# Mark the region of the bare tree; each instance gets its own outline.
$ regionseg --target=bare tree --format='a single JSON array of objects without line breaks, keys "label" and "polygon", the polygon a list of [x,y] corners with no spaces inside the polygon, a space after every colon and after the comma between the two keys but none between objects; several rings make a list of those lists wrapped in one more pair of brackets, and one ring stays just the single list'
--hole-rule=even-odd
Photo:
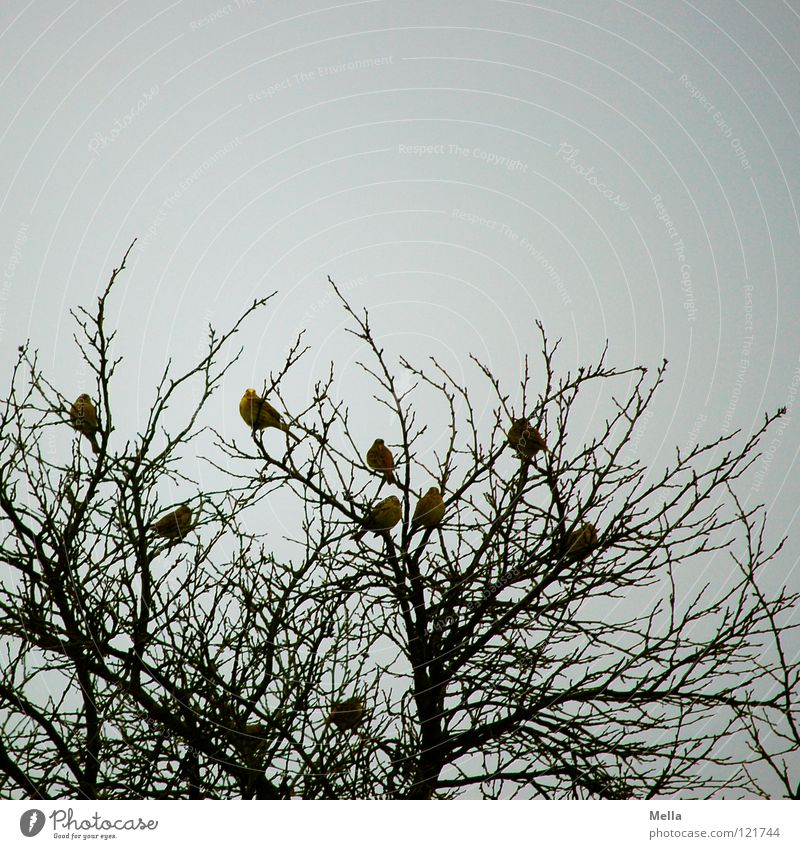
[{"label": "bare tree", "polygon": [[[470,386],[459,385],[435,359],[416,363],[387,356],[368,318],[339,295],[378,408],[390,410],[395,430],[385,435],[397,480],[368,464],[350,426],[350,408],[338,397],[333,368],[317,383],[305,409],[285,411],[289,433],[243,427],[238,439],[202,424],[203,408],[239,354],[219,363],[242,322],[269,303],[257,300],[225,335],[209,331],[207,353],[194,368],[174,378],[167,364],[143,430],[111,450],[116,366],[104,313],[123,261],[91,314],[78,310],[78,344],[95,378],[97,423],[69,412],[71,401],[45,378],[28,346],[21,350],[0,426],[1,557],[8,570],[0,591],[3,674],[0,686],[0,793],[43,797],[448,798],[470,791],[488,797],[638,797],[768,793],[761,769],[771,764],[782,781],[786,755],[797,753],[797,665],[787,649],[786,617],[798,595],[766,592],[760,575],[781,549],[765,544],[763,510],[743,507],[735,491],[774,415],[750,438],[735,434],[680,452],[661,470],[646,469],[634,451],[667,368],[615,370],[604,353],[596,364],[559,374],[557,350],[540,327],[542,364],[532,376],[527,359],[512,398],[493,371],[473,358]],[[280,563],[267,544],[257,508],[278,491],[296,504]],[[283,407],[282,387],[306,354],[300,337],[255,395]],[[583,442],[572,437],[585,398],[618,385],[608,413]],[[41,443],[46,431],[72,424],[76,438],[69,461],[51,459]],[[218,476],[219,487],[206,492],[185,468],[187,446]],[[444,495],[444,520],[421,521],[417,501],[434,486]],[[179,489],[193,519],[184,527],[162,495]],[[429,456],[419,448],[433,427],[442,435]],[[166,427],[170,406],[182,410],[182,424]],[[185,392],[198,381],[202,389],[188,405]],[[87,452],[90,430],[99,453]]]},{"label": "bare tree", "polygon": [[[21,348],[0,426],[0,507],[4,519],[0,557],[7,568],[0,595],[2,645],[0,783],[3,795],[23,794],[33,797],[169,797],[232,796],[282,798],[291,794],[291,774],[283,769],[267,774],[261,762],[303,756],[303,723],[293,721],[309,698],[316,698],[325,660],[318,650],[333,611],[317,595],[310,577],[314,559],[292,566],[276,563],[263,544],[263,531],[251,531],[239,518],[262,497],[236,485],[217,492],[203,491],[188,474],[180,455],[202,440],[201,411],[239,354],[219,368],[219,354],[245,320],[270,299],[256,301],[230,331],[220,336],[209,328],[207,352],[193,368],[176,377],[167,363],[142,432],[122,435],[124,446],[111,452],[109,438],[118,431],[112,414],[118,358],[111,353],[115,334],[107,331],[106,307],[124,260],[98,301],[96,313],[77,310],[77,343],[95,381],[99,453],[91,454],[79,428],[69,458],[50,460],[45,436],[51,428],[65,428],[71,401],[46,379],[28,347]],[[149,526],[175,504],[163,504],[164,493],[179,491],[194,520],[185,533],[157,535]],[[180,412],[178,426],[169,432],[162,424],[171,405]]]},{"label": "bare tree", "polygon": [[765,653],[771,662],[764,662],[760,656],[755,658],[751,678],[766,682],[777,697],[766,704],[747,704],[736,709],[745,730],[748,746],[752,754],[752,762],[744,768],[756,793],[767,799],[776,792],[786,798],[800,800],[800,671],[797,648],[791,644],[796,638],[798,626],[779,614],[788,607],[797,608],[795,596],[782,589],[779,596],[780,606],[768,598],[759,586],[752,564],[771,560],[777,551],[766,553],[766,522],[763,513],[758,521],[750,521],[739,499],[734,497],[740,520],[745,529],[743,535],[745,546],[743,556],[737,558],[737,565],[748,580],[761,607],[765,632]]}]

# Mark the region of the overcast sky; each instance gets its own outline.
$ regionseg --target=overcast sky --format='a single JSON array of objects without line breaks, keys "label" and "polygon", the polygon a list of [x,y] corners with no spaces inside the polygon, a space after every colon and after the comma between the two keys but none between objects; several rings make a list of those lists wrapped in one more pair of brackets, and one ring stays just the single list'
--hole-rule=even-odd
[{"label": "overcast sky", "polygon": [[[280,362],[297,331],[305,327],[314,355],[285,387],[287,404],[301,407],[331,358],[337,362],[341,395],[362,411],[356,429],[366,444],[391,425],[385,412],[366,403],[353,363],[358,354],[326,282],[327,274],[345,286],[354,304],[371,308],[375,328],[389,352],[437,359],[469,383],[468,354],[483,358],[511,390],[524,354],[538,349],[533,320],[541,320],[551,338],[563,337],[562,367],[594,361],[608,338],[612,365],[671,363],[668,381],[637,450],[649,463],[668,458],[668,449],[739,428],[752,432],[768,410],[794,403],[800,382],[798,182],[800,178],[800,3],[773,1],[663,2],[470,0],[350,2],[85,2],[3,0],[0,6],[0,376],[6,385],[17,346],[28,336],[41,351],[43,364],[68,397],[91,388],[71,342],[70,307],[90,304],[134,237],[139,239],[113,310],[126,360],[115,402],[120,441],[141,426],[166,356],[185,368],[196,358],[206,323],[225,328],[255,297],[279,291],[263,319],[249,324],[240,338],[247,351],[210,408],[224,432],[243,436],[237,400]],[[741,493],[749,504],[762,499],[770,509],[772,538],[791,534],[774,580],[797,586],[800,417],[790,415],[774,430]],[[575,439],[591,436],[591,416]]]}]

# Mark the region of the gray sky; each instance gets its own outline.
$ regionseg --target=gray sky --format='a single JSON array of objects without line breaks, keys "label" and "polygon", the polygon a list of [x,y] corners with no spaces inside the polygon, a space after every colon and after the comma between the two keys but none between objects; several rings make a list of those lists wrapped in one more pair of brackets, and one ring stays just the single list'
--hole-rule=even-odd
[{"label": "gray sky", "polygon": [[[240,338],[248,351],[211,405],[210,415],[229,434],[243,435],[236,404],[245,386],[259,385],[303,327],[314,355],[285,387],[287,404],[304,405],[311,386],[336,360],[342,397],[364,409],[359,426],[365,447],[389,419],[368,404],[326,275],[344,284],[356,306],[367,306],[386,349],[423,359],[432,354],[469,383],[468,353],[482,357],[511,390],[525,353],[538,350],[533,320],[541,319],[551,338],[563,337],[562,367],[593,361],[610,339],[610,362],[621,367],[671,360],[670,377],[636,450],[647,460],[666,460],[670,447],[758,426],[765,411],[794,402],[800,380],[798,195],[800,7],[796,1],[628,2],[555,0],[544,5],[506,0],[319,2],[22,2],[5,0],[0,7],[0,363],[6,384],[16,346],[30,335],[50,373],[68,396],[90,388],[72,345],[68,307],[90,304],[134,236],[140,238],[115,304],[125,362],[114,414],[134,432],[142,423],[166,356],[185,368],[196,358],[206,322],[225,328],[254,297],[279,290],[264,320],[249,324]],[[792,415],[776,428],[742,495],[770,507],[772,537],[792,535],[773,578],[798,586],[798,420]],[[577,442],[594,432],[588,416]]]}]

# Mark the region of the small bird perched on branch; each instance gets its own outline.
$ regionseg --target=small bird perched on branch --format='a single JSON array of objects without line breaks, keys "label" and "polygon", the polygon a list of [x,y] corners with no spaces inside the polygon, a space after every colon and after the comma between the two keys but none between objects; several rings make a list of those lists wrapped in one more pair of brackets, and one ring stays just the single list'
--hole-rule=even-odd
[{"label": "small bird perched on branch", "polygon": [[397,496],[391,495],[374,506],[363,520],[364,527],[354,534],[354,539],[360,540],[368,530],[378,534],[383,533],[394,527],[402,519],[402,506]]},{"label": "small bird perched on branch", "polygon": [[271,427],[279,429],[290,435],[290,432],[281,415],[266,399],[261,398],[253,388],[248,388],[241,399],[239,405],[240,416],[253,430],[261,430]]},{"label": "small bird perched on branch", "polygon": [[563,556],[580,560],[586,557],[598,544],[598,534],[596,529],[592,523],[586,523],[568,533],[563,549]]},{"label": "small bird perched on branch", "polygon": [[326,721],[328,724],[333,723],[340,731],[353,730],[363,721],[365,712],[363,703],[359,697],[352,697],[350,698],[333,704],[329,715]]},{"label": "small bird perched on branch", "polygon": [[158,535],[167,539],[182,539],[191,528],[192,512],[188,505],[183,504],[174,510],[167,513],[159,519],[150,525],[151,529],[155,530]]},{"label": "small bird perched on branch", "polygon": [[523,458],[531,459],[538,451],[548,451],[545,441],[537,429],[531,425],[527,418],[521,418],[513,421],[507,434],[508,442]]},{"label": "small bird perched on branch", "polygon": [[443,499],[439,488],[435,487],[431,487],[419,500],[415,508],[412,520],[412,532],[420,527],[429,528],[433,528],[440,524],[444,517],[445,507]]},{"label": "small bird perched on branch", "polygon": [[391,450],[385,444],[383,439],[376,439],[366,454],[366,461],[368,466],[372,469],[382,474],[385,481],[391,484],[396,484],[396,478],[394,474],[395,463]]},{"label": "small bird perched on branch", "polygon": [[99,454],[100,448],[96,438],[99,428],[96,410],[88,394],[81,394],[72,405],[70,409],[70,422],[72,427],[88,439],[94,452]]}]

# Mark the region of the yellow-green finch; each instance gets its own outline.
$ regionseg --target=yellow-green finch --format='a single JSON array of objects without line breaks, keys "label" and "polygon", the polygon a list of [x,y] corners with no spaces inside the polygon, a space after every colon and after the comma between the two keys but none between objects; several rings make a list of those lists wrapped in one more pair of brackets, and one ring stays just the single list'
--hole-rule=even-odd
[{"label": "yellow-green finch", "polygon": [[378,534],[383,533],[394,527],[402,519],[402,507],[399,499],[392,495],[374,505],[363,520],[363,527],[353,537],[359,541],[368,530]]},{"label": "yellow-green finch", "polygon": [[88,394],[81,394],[72,405],[70,409],[70,422],[72,427],[88,439],[95,454],[100,452],[100,448],[96,436],[99,430],[96,410]]},{"label": "yellow-green finch", "polygon": [[254,389],[248,388],[241,399],[239,405],[240,415],[247,425],[256,430],[260,430],[271,427],[290,433],[289,429],[279,412],[267,401],[259,396]]},{"label": "yellow-green finch", "polygon": [[429,528],[433,528],[440,524],[444,517],[445,507],[443,499],[439,488],[435,487],[431,487],[419,500],[416,505],[412,519],[412,531],[420,527]]},{"label": "yellow-green finch", "polygon": [[174,510],[167,513],[149,526],[160,536],[169,539],[183,538],[191,527],[192,515],[192,511],[187,505],[183,504]]},{"label": "yellow-green finch", "polygon": [[507,435],[509,444],[523,457],[530,459],[540,451],[548,451],[545,441],[537,429],[531,425],[527,418],[521,418],[513,421]]},{"label": "yellow-green finch", "polygon": [[581,559],[585,557],[597,546],[598,540],[598,536],[596,528],[590,523],[586,523],[568,533],[564,546],[564,556],[570,558]]},{"label": "yellow-green finch", "polygon": [[395,464],[393,456],[391,451],[385,444],[383,439],[376,439],[366,454],[366,461],[368,466],[372,469],[382,474],[386,482],[393,484],[397,482],[394,473]]},{"label": "yellow-green finch", "polygon": [[360,698],[356,697],[352,697],[341,702],[334,703],[327,719],[328,724],[332,723],[340,730],[353,730],[363,721],[364,715],[364,705]]}]

